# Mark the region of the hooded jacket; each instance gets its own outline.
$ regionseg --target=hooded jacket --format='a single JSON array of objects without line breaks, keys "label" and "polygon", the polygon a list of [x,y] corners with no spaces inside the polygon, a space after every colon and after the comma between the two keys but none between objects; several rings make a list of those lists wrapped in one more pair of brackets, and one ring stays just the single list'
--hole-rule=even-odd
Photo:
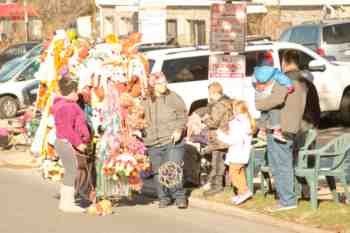
[{"label": "hooded jacket", "polygon": [[271,66],[259,66],[255,68],[255,78],[257,82],[262,83],[266,83],[271,80],[274,80],[278,82],[279,84],[288,88],[288,87],[292,86],[292,81],[284,74],[278,69]]},{"label": "hooded jacket", "polygon": [[56,130],[56,135],[58,139],[65,139],[75,147],[77,147],[81,144],[86,144],[90,142],[91,138],[87,123],[85,117],[84,112],[77,103],[67,100],[62,97],[56,97],[52,107],[52,111],[54,118]]}]

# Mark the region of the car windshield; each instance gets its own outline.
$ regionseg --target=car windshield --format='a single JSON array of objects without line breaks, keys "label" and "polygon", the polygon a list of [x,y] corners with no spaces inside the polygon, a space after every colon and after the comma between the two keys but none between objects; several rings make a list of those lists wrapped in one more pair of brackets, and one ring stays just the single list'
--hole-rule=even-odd
[{"label": "car windshield", "polygon": [[2,80],[4,76],[9,73],[9,72],[13,70],[24,61],[22,60],[24,59],[16,58],[12,60],[11,60],[3,65],[0,70],[0,80]]},{"label": "car windshield", "polygon": [[42,44],[40,44],[36,46],[27,52],[24,56],[25,58],[36,57],[34,56],[39,56],[42,50]]},{"label": "car windshield", "polygon": [[10,80],[13,76],[14,75],[21,70],[25,66],[29,63],[33,61],[33,59],[24,59],[26,60],[20,59],[15,59],[11,61],[10,60],[11,64],[7,63],[0,69],[0,83],[6,82]]},{"label": "car windshield", "polygon": [[324,41],[328,44],[335,44],[350,43],[350,32],[349,27],[350,29],[350,23],[342,23],[344,24],[340,24],[327,26],[324,28],[323,35]]}]

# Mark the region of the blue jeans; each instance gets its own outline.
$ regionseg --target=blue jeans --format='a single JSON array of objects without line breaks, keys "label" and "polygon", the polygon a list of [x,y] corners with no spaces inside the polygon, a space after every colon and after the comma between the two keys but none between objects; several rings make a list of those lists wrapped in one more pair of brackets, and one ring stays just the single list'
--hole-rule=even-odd
[{"label": "blue jeans", "polygon": [[274,178],[276,190],[279,197],[279,201],[282,206],[291,206],[296,205],[297,201],[295,192],[294,191],[294,177],[293,158],[293,154],[294,140],[289,140],[285,143],[280,143],[274,140],[273,134],[267,134],[267,148],[269,165],[271,169],[273,178]]},{"label": "blue jeans", "polygon": [[159,147],[152,147],[148,149],[148,154],[149,154],[153,171],[156,173],[153,178],[154,184],[156,185],[158,198],[161,200],[169,200],[173,199],[178,200],[182,200],[186,199],[185,190],[182,183],[173,188],[169,189],[159,183],[158,169],[159,169],[161,165],[169,161],[178,162],[182,165],[185,151],[184,142],[175,145],[169,144]]}]

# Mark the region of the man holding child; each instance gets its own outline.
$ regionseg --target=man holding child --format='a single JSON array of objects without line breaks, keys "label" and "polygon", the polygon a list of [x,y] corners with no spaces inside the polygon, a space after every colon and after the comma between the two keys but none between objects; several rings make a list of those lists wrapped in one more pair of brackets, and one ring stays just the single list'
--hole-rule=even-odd
[{"label": "man holding child", "polygon": [[282,142],[274,139],[273,130],[268,130],[267,137],[267,148],[269,164],[270,165],[275,182],[276,190],[279,197],[279,203],[270,209],[271,212],[286,210],[296,208],[297,206],[297,198],[294,187],[293,150],[295,146],[295,142],[296,136],[300,129],[305,108],[307,90],[304,84],[294,77],[297,76],[302,76],[297,66],[299,59],[298,55],[296,51],[289,50],[283,54],[282,63],[282,70],[293,82],[294,91],[292,93],[288,93],[288,88],[278,83],[272,80],[274,79],[264,80],[266,85],[271,88],[270,94],[265,98],[256,100],[256,109],[263,111],[269,111],[276,108],[280,108],[280,125],[285,142]]}]

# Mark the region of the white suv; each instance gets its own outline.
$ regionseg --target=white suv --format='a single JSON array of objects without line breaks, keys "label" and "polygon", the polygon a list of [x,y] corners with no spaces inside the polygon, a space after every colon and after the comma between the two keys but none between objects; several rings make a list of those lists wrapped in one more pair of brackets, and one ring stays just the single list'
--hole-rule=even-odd
[{"label": "white suv", "polygon": [[[259,63],[260,55],[268,51],[272,53],[274,67],[281,68],[281,57],[284,51],[289,50],[296,50],[300,57],[300,69],[310,71],[314,78],[314,83],[317,89],[320,99],[321,112],[341,111],[342,120],[346,123],[350,123],[350,81],[349,77],[350,71],[350,63],[331,62],[320,56],[311,50],[303,46],[294,43],[261,41],[248,43],[244,54],[246,57],[246,83],[251,85],[254,69]],[[170,89],[178,93],[184,100],[188,108],[191,112],[207,104],[208,72],[208,63],[210,52],[206,47],[198,48],[190,47],[188,48],[181,48],[158,50],[145,53],[149,59],[152,72],[158,72],[162,71],[168,78]],[[235,85],[233,78],[231,86],[223,86],[227,93],[233,93],[243,87]],[[248,93],[244,96],[254,96],[252,88],[245,86]]]}]

